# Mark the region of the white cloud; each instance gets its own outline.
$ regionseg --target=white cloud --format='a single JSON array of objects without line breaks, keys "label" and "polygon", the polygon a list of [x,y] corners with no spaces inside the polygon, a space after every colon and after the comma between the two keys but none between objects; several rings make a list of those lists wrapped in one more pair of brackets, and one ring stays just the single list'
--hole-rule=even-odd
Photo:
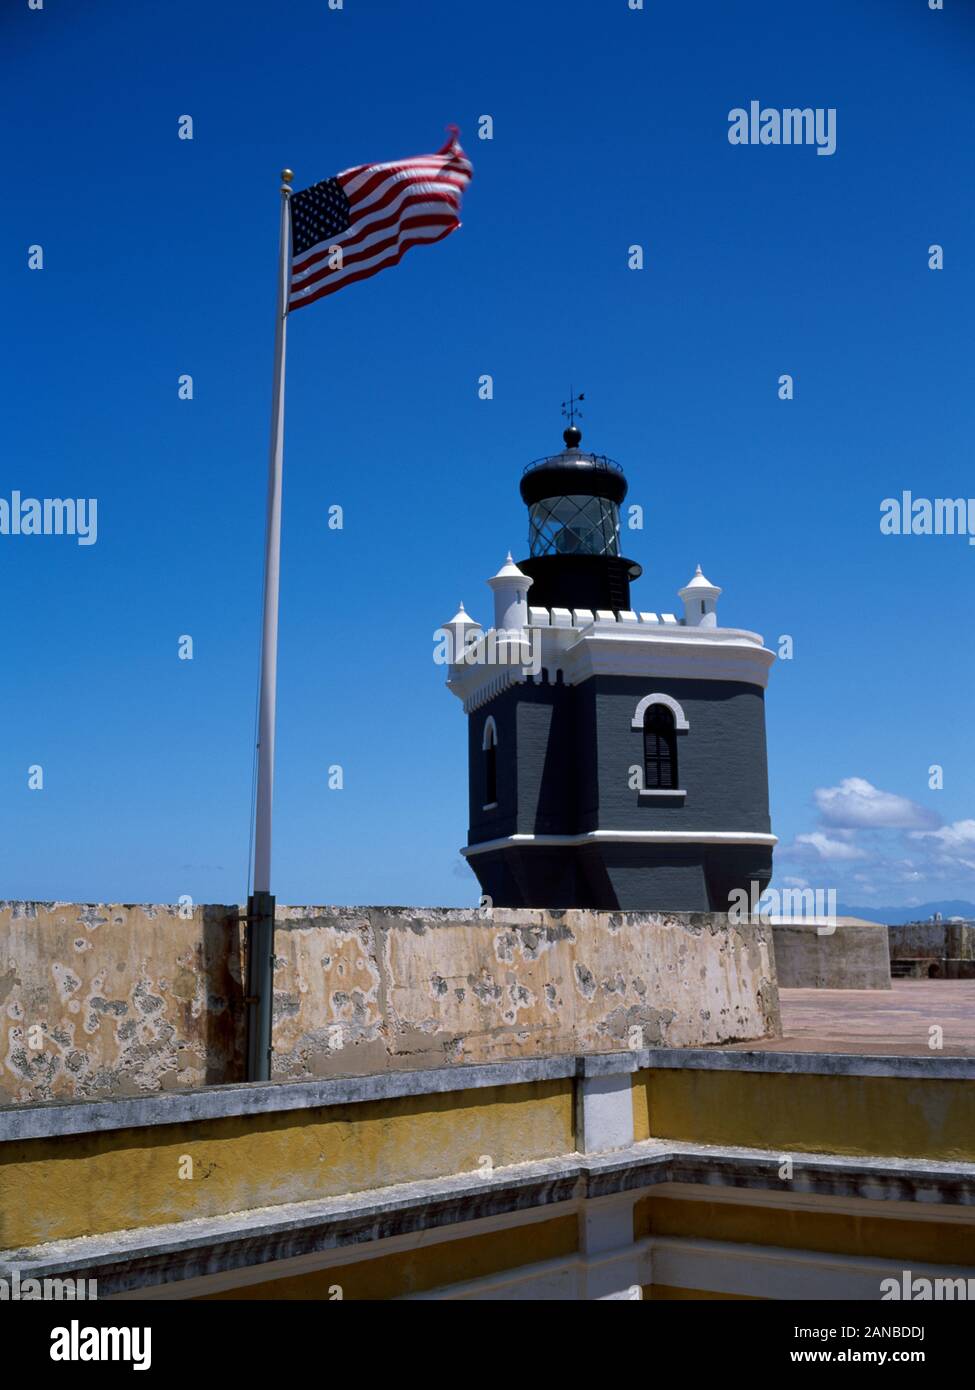
[{"label": "white cloud", "polygon": [[796,836],[795,846],[814,851],[822,860],[847,861],[867,858],[865,853],[847,840],[832,838],[819,831]]},{"label": "white cloud", "polygon": [[920,830],[936,826],[939,820],[935,814],[907,798],[877,788],[863,778],[851,777],[842,780],[838,786],[815,789],[813,796],[824,825],[834,829],[849,830],[853,828],[875,829],[880,828]]},{"label": "white cloud", "polygon": [[[826,877],[846,901],[893,901],[909,907],[928,899],[972,896],[975,872],[975,817],[943,825],[939,816],[908,798],[879,789],[862,777],[848,777],[833,786],[817,788],[812,795],[821,815],[816,827],[775,851],[778,868],[808,877],[814,882]],[[789,880],[789,886],[800,887],[798,880]]]},{"label": "white cloud", "polygon": [[955,822],[932,831],[917,831],[912,833],[910,839],[923,842],[930,848],[934,849],[936,861],[939,865],[975,870],[975,818]]},{"label": "white cloud", "polygon": [[947,849],[962,849],[975,850],[975,818],[966,820],[957,821],[933,831],[915,832],[910,838],[917,840],[923,840],[932,839],[940,841]]}]

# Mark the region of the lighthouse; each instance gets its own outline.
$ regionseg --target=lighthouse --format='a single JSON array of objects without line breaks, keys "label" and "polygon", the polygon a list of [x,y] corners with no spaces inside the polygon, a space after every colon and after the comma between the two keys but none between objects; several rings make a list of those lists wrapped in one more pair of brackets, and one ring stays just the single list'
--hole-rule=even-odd
[{"label": "lighthouse", "polygon": [[727,911],[739,891],[759,895],[770,880],[774,837],[770,826],[764,701],[772,654],[753,630],[721,626],[717,610],[722,590],[707,579],[700,566],[678,594],[684,614],[639,610],[631,601],[631,585],[642,576],[641,566],[621,553],[620,510],[629,486],[619,463],[582,449],[582,432],[571,417],[561,451],[528,464],[519,487],[528,515],[528,556],[515,562],[510,554],[488,582],[494,596],[494,623],[484,628],[462,608],[447,627],[454,638],[447,688],[461,701],[468,723],[469,829],[463,854],[491,904],[504,907]]}]

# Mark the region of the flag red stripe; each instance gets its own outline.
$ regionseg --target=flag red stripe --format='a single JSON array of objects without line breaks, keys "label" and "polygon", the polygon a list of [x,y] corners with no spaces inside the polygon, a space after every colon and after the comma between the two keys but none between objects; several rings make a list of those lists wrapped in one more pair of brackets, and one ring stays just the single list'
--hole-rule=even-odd
[{"label": "flag red stripe", "polygon": [[[289,307],[298,307],[320,297],[320,290],[310,293],[298,293],[317,286],[327,287],[329,292],[397,262],[406,247],[439,240],[461,225],[457,218],[444,218],[425,217],[406,220],[397,230],[396,234],[347,258],[341,268],[330,268],[293,288]],[[418,232],[429,227],[431,231],[439,227],[433,236],[425,237],[411,237],[402,242],[404,232]],[[354,271],[354,267],[366,261],[371,261],[377,256],[383,257],[377,265],[365,267],[363,271]],[[391,250],[396,253],[393,259],[388,258],[384,253]]]},{"label": "flag red stripe", "polygon": [[469,183],[470,177],[467,172],[455,166],[451,160],[438,160],[428,163],[420,164],[409,170],[402,170],[392,173],[387,170],[378,172],[354,189],[342,184],[350,201],[354,206],[367,202],[377,191],[387,186],[391,189],[404,186],[415,181],[455,178],[462,187]]},{"label": "flag red stripe", "polygon": [[[404,225],[421,225],[417,213],[409,214],[409,208],[419,206],[424,208],[423,217],[434,223],[443,221],[445,217],[457,221],[459,210],[451,200],[426,194],[417,194],[404,201],[403,205],[394,215],[365,224],[351,238],[348,233],[335,239],[310,260],[303,261],[301,267],[294,270],[292,276],[293,288],[301,288],[320,275],[329,258],[331,247],[341,247],[343,261],[347,261],[366,245],[373,249],[376,244],[375,238],[386,230]],[[433,210],[430,204],[438,205],[442,203],[446,209],[442,212]]]},{"label": "flag red stripe", "polygon": [[357,195],[350,201],[350,208],[353,218],[370,216],[395,204],[400,197],[414,189],[427,189],[448,192],[459,202],[466,184],[459,184],[441,174],[433,174],[404,181],[392,183],[378,191],[376,195],[364,200]]},{"label": "flag red stripe", "polygon": [[356,166],[340,173],[336,176],[341,184],[346,188],[360,176],[371,171],[387,176],[396,172],[414,168],[420,164],[454,163],[466,169],[469,176],[472,171],[471,163],[463,151],[455,135],[451,135],[437,153],[409,158],[405,160]]},{"label": "flag red stripe", "polygon": [[350,255],[343,255],[343,262],[341,266],[325,266],[295,285],[292,292],[296,296],[300,292],[320,283],[327,277],[339,278],[349,266],[373,259],[384,251],[396,244],[404,231],[420,230],[425,227],[449,227],[459,225],[457,217],[432,214],[405,219],[397,228],[394,234],[373,242]]},{"label": "flag red stripe", "polygon": [[377,265],[357,272],[331,284],[327,283],[314,294],[290,304],[289,312],[299,307],[303,307],[342,288],[348,284],[368,278],[382,270],[398,263],[406,251],[417,245],[430,244],[443,239],[459,226],[459,222],[442,230],[437,236],[430,238],[416,238],[405,241],[394,254]]},{"label": "flag red stripe", "polygon": [[398,205],[390,215],[384,218],[373,215],[373,210],[359,222],[353,221],[347,230],[308,250],[292,265],[292,275],[294,280],[304,279],[315,263],[326,257],[331,247],[340,246],[345,250],[358,244],[368,237],[396,223],[410,207],[431,203],[444,203],[459,216],[460,200],[456,193],[429,189],[425,186],[412,193],[401,191]]}]

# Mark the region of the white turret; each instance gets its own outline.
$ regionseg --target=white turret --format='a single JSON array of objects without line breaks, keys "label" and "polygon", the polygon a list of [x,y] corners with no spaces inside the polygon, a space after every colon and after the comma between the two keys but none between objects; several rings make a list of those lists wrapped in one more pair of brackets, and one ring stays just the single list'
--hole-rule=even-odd
[{"label": "white turret", "polygon": [[685,625],[689,627],[698,627],[713,628],[717,627],[716,603],[723,590],[713,585],[702,573],[700,565],[698,565],[694,577],[686,586],[679,590],[679,597],[683,600],[685,611]]},{"label": "white turret", "polygon": [[487,583],[493,592],[495,612],[494,626],[497,630],[520,635],[524,634],[528,623],[527,593],[534,580],[517,568],[509,551],[505,564],[494,577],[488,579]]},{"label": "white turret", "polygon": [[481,625],[466,612],[463,602],[461,602],[458,611],[450,621],[444,624],[442,630],[450,635],[450,649],[453,665],[461,659],[470,640],[469,634],[475,631],[481,633]]}]

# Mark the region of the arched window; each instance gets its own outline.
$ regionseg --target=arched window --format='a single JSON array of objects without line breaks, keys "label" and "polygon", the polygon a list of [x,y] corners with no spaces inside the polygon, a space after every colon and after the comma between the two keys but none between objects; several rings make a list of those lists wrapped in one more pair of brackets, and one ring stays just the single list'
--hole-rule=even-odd
[{"label": "arched window", "polygon": [[644,789],[649,790],[669,790],[678,788],[677,744],[674,712],[667,706],[656,702],[648,706],[644,714],[643,725],[644,749]]},{"label": "arched window", "polygon": [[497,805],[497,734],[496,725],[493,717],[489,716],[485,723],[482,744],[484,763],[484,809]]}]

